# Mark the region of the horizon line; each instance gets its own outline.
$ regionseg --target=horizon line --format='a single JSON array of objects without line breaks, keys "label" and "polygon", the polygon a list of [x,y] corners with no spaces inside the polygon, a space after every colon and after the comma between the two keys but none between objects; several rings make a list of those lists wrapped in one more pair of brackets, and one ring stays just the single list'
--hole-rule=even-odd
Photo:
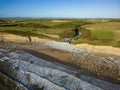
[{"label": "horizon line", "polygon": [[96,17],[92,18],[91,16],[91,18],[87,18],[83,17],[84,18],[80,17],[0,17],[0,19],[12,19],[17,18],[15,19],[19,18],[17,19],[23,19],[21,18],[26,19],[24,18],[29,19],[120,19],[120,18],[113,17],[109,18],[111,17]]}]

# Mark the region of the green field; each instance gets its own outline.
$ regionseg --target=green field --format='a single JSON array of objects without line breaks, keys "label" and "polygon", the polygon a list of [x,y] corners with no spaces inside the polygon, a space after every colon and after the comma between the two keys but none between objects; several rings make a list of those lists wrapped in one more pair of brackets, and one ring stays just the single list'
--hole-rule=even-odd
[{"label": "green field", "polygon": [[[47,38],[57,40],[61,40],[64,38],[69,38],[73,39],[72,42],[72,43],[76,44],[81,43],[88,43],[96,45],[108,45],[120,47],[120,20],[115,19],[103,20],[102,19],[100,20],[95,19],[91,20],[87,19],[89,20],[83,19],[79,20],[73,19],[65,19],[57,20],[59,19],[54,20],[50,19],[0,19],[0,32],[4,32],[18,35],[25,36],[35,36],[41,38]],[[82,32],[82,35],[76,39],[76,38],[72,36],[74,36],[74,29],[77,25],[79,27],[79,31]],[[58,38],[57,39],[46,35],[46,34],[53,35],[57,35],[60,37]]]}]

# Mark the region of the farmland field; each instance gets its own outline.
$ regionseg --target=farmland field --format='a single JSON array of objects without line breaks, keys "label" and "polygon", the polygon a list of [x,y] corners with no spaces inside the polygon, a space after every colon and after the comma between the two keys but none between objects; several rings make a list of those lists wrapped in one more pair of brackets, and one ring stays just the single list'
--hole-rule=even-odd
[{"label": "farmland field", "polygon": [[[54,20],[50,19],[0,19],[0,32],[2,32],[14,34],[24,36],[31,36],[48,39],[57,40],[63,40],[64,38],[68,38],[72,39],[71,43],[76,44],[83,43],[87,43],[95,45],[108,45],[113,46],[120,47],[120,20],[113,19],[107,20],[87,20],[81,19],[83,20],[69,19],[63,19],[59,20],[59,19]],[[82,35],[78,38],[73,37],[74,35],[74,29],[77,25],[78,27],[80,32],[82,32]],[[51,36],[56,35],[57,37],[58,38],[54,37]]]}]

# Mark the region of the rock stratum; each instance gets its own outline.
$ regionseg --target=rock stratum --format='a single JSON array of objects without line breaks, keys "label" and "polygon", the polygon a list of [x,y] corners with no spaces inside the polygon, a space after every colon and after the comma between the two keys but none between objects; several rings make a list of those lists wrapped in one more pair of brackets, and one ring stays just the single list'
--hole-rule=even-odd
[{"label": "rock stratum", "polygon": [[106,54],[102,55],[98,53],[98,54],[91,53],[83,49],[78,48],[73,45],[72,45],[68,43],[58,42],[53,41],[51,42],[46,42],[45,45],[47,45],[47,46],[61,50],[67,51],[71,53],[72,53],[72,60],[71,60],[74,64],[80,68],[83,68],[95,73],[99,75],[113,78],[117,80],[120,80],[120,56],[108,55]]},{"label": "rock stratum", "polygon": [[76,70],[71,67],[54,62],[50,62],[50,61],[39,58],[32,55],[24,51],[20,50],[14,50],[2,49],[1,47],[0,52],[0,72],[5,75],[9,78],[16,82],[16,83],[26,90],[118,90],[120,89],[120,85],[111,83],[97,78],[83,75],[77,70]]}]

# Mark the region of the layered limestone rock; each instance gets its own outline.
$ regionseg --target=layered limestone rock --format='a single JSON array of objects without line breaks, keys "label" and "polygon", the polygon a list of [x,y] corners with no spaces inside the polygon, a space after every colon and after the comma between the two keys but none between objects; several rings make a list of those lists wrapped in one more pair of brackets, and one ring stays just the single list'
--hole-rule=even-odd
[{"label": "layered limestone rock", "polygon": [[[26,88],[30,90],[35,90],[35,87],[39,88],[43,88],[45,90],[118,90],[120,87],[119,85],[114,84],[104,81],[91,77],[87,77],[83,75],[80,74],[79,73],[79,71],[75,71],[75,70],[67,66],[62,65],[57,63],[47,61],[36,57],[30,54],[23,51],[19,51],[19,50],[12,51],[1,49],[0,50],[0,71],[6,75],[10,78],[11,78],[22,85]],[[88,83],[87,80],[88,82],[91,78],[91,83]],[[103,84],[104,82],[104,86]],[[85,80],[87,81],[84,81]]]},{"label": "layered limestone rock", "polygon": [[99,75],[103,76],[107,76],[115,79],[120,80],[120,57],[118,56],[106,55],[108,56],[103,55],[101,56],[96,54],[90,53],[85,50],[83,50],[79,48],[75,47],[75,46],[68,43],[61,42],[51,41],[52,42],[47,42],[44,44],[48,46],[59,50],[59,49],[62,50],[67,51],[73,54],[72,55],[73,60],[72,58],[73,61],[71,62],[76,63],[74,64],[81,68],[83,68],[98,74]]}]

